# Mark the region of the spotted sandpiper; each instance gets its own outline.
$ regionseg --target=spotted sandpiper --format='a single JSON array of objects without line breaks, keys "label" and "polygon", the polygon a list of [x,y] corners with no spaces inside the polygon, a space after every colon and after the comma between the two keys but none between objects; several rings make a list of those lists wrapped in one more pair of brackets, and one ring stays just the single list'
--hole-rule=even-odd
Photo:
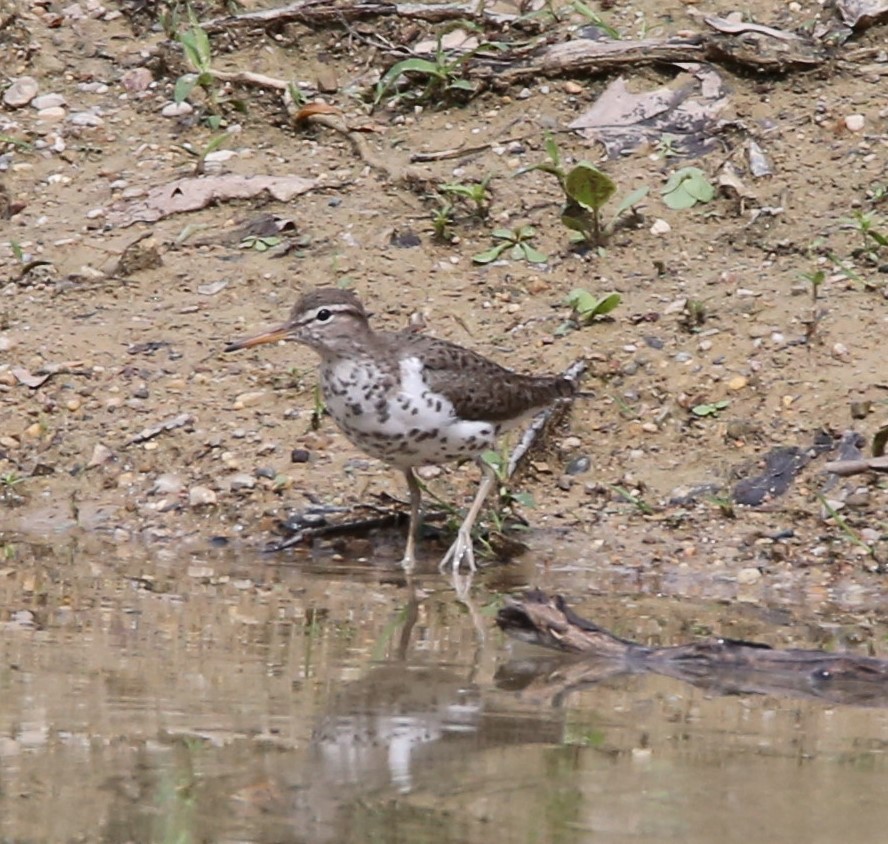
[{"label": "spotted sandpiper", "polygon": [[480,486],[454,542],[440,563],[442,571],[450,562],[456,572],[464,559],[474,572],[475,566],[471,532],[480,511],[497,478],[489,465],[478,459],[483,451],[493,448],[499,435],[558,399],[576,394],[576,383],[561,376],[537,376],[515,373],[462,346],[412,331],[376,332],[371,328],[365,308],[354,291],[324,287],[305,293],[293,308],[287,321],[279,327],[229,344],[227,352],[282,340],[293,340],[313,348],[320,356],[320,379],[327,410],[350,441],[369,455],[402,470],[410,492],[409,534],[402,564],[408,570],[413,568],[422,490],[413,470],[417,466],[476,458],[482,473]]}]

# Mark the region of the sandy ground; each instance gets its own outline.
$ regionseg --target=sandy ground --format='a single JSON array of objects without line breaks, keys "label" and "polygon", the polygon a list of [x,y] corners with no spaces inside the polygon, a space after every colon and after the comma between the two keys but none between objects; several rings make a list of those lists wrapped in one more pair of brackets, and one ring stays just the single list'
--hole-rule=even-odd
[{"label": "sandy ground", "polygon": [[[300,177],[313,188],[287,202],[263,196],[126,226],[126,217],[153,189],[193,175],[195,156],[219,131],[207,125],[208,99],[198,90],[185,110],[171,107],[172,88],[182,70],[160,46],[164,36],[128,6],[10,3],[5,85],[30,75],[43,99],[0,111],[4,218],[0,243],[0,528],[5,535],[87,530],[117,541],[265,544],[279,520],[311,503],[347,507],[405,497],[400,475],[355,450],[326,417],[315,431],[315,361],[311,351],[289,345],[224,356],[226,342],[281,321],[300,290],[313,285],[351,285],[362,295],[380,327],[402,327],[418,312],[431,333],[468,345],[516,369],[552,373],[586,357],[594,400],[579,402],[519,483],[537,502],[523,511],[540,565],[568,547],[606,564],[630,561],[640,572],[678,566],[682,581],[713,585],[712,570],[738,583],[818,583],[813,602],[841,583],[859,588],[864,610],[878,607],[886,521],[885,486],[864,475],[827,487],[820,456],[805,467],[786,494],[754,509],[727,504],[737,479],[761,472],[763,456],[777,446],[809,447],[822,429],[834,437],[853,427],[868,442],[886,421],[886,256],[848,223],[855,211],[870,213],[884,235],[887,137],[883,74],[837,65],[759,77],[718,69],[730,93],[725,117],[737,122],[720,136],[716,151],[697,161],[674,159],[651,146],[603,165],[623,193],[649,185],[639,225],[618,230],[602,254],[573,252],[558,218],[560,191],[551,175],[515,172],[544,159],[544,132],[554,129],[564,158],[601,161],[601,148],[561,129],[594,101],[610,78],[552,78],[477,97],[463,107],[381,108],[371,114],[352,94],[387,62],[367,44],[368,33],[415,40],[433,29],[415,21],[362,22],[353,32],[288,24],[267,36],[253,29],[213,37],[213,68],[254,72],[320,87],[362,135],[372,154],[402,169],[410,154],[478,145],[475,154],[415,165],[431,183],[491,180],[490,221],[480,223],[459,207],[450,244],[434,239],[431,191],[386,178],[360,158],[346,138],[322,126],[289,127],[278,93],[240,85],[218,86],[228,137],[207,161],[208,176]],[[695,162],[714,179],[725,161],[733,161],[750,195],[742,201],[727,192],[692,210],[670,210],[659,193],[670,171]],[[606,15],[626,36],[660,37],[699,25],[678,2],[653,12],[643,4],[620,6]],[[511,259],[480,268],[470,258],[491,245],[490,230],[530,223],[538,231],[533,244],[550,256],[545,266]],[[611,319],[564,333],[567,294],[576,287],[623,295]],[[429,482],[439,497],[463,505],[473,491],[476,469],[450,466]],[[400,537],[339,542],[336,552],[395,565]],[[751,136],[769,157],[774,175],[753,179],[744,154]],[[667,69],[627,70],[630,87],[640,92],[669,81]],[[847,47],[877,53],[879,26]],[[825,517],[819,493],[841,508],[842,522]],[[676,504],[676,494],[709,483],[706,495]],[[807,273],[824,274],[813,310]],[[697,417],[691,407],[727,401],[715,414]],[[813,11],[804,7],[780,23],[796,27]],[[421,552],[431,566],[443,546],[428,542]],[[586,455],[589,470],[570,476],[566,467]],[[248,236],[280,236],[265,252]]]}]

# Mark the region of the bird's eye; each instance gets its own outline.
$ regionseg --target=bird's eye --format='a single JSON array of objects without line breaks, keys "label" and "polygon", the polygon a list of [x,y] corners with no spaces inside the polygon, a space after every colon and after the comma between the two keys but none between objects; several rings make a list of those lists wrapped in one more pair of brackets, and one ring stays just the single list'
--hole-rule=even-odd
[{"label": "bird's eye", "polygon": [[324,322],[330,319],[332,315],[332,313],[329,309],[323,308],[317,312],[316,319],[321,322]]}]

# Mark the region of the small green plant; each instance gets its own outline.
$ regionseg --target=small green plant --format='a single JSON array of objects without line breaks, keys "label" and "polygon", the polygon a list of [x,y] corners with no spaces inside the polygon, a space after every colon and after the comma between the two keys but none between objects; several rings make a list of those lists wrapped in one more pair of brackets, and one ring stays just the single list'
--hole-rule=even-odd
[{"label": "small green plant", "polygon": [[584,289],[577,288],[572,290],[566,299],[566,303],[572,308],[575,320],[581,325],[588,325],[612,312],[621,302],[621,297],[619,293],[613,292],[598,297]]},{"label": "small green plant", "polygon": [[612,490],[638,510],[642,515],[653,515],[654,509],[641,497],[618,485],[609,485]]},{"label": "small green plant", "polygon": [[453,241],[455,237],[453,230],[454,220],[454,207],[449,201],[442,197],[438,197],[439,205],[432,214],[433,234],[434,238],[441,242],[449,243]]},{"label": "small green plant", "polygon": [[819,299],[819,291],[826,278],[826,272],[822,269],[818,269],[808,273],[801,273],[800,277],[809,283],[811,293],[812,301],[815,302]]},{"label": "small green plant", "polygon": [[677,137],[668,133],[664,133],[661,137],[656,146],[656,154],[662,159],[679,156],[682,154],[676,145],[678,141]]},{"label": "small green plant", "polygon": [[700,418],[711,417],[717,417],[722,410],[726,409],[729,405],[729,400],[721,400],[711,403],[703,403],[695,405],[691,409],[692,414]]},{"label": "small green plant", "polygon": [[699,203],[709,203],[715,196],[715,188],[701,169],[693,166],[682,168],[674,172],[670,177],[661,192],[665,205],[674,210],[688,209]]},{"label": "small green plant", "polygon": [[463,67],[467,61],[473,57],[480,47],[454,55],[450,54],[442,45],[443,33],[438,36],[434,57],[430,60],[417,57],[409,58],[395,64],[383,75],[377,84],[373,105],[374,109],[378,106],[402,76],[416,75],[424,80],[424,86],[420,94],[407,92],[395,95],[395,101],[405,98],[410,98],[418,102],[441,101],[451,100],[460,96],[471,97],[477,90],[477,84],[463,77]]},{"label": "small green plant", "polygon": [[272,248],[281,244],[284,240],[279,236],[262,236],[250,235],[242,239],[240,244],[241,248],[247,249],[251,249],[257,252],[265,252]]},{"label": "small green plant", "polygon": [[876,550],[874,546],[864,541],[860,535],[848,523],[844,518],[829,502],[822,493],[817,493],[817,497],[828,516],[833,519],[840,529],[852,543],[865,550],[869,556],[875,558],[876,554]]},{"label": "small green plant", "polygon": [[178,33],[175,38],[181,45],[188,64],[193,68],[193,72],[184,74],[177,79],[174,88],[174,101],[179,104],[188,99],[196,87],[202,88],[206,94],[213,111],[219,110],[216,95],[216,81],[212,71],[212,53],[209,37],[200,24],[193,10],[189,7],[190,28]]},{"label": "small green plant", "polygon": [[195,149],[191,144],[187,143],[176,145],[181,150],[190,155],[194,156],[197,160],[193,171],[195,176],[203,175],[205,171],[206,159],[209,154],[223,145],[231,136],[229,132],[223,132],[214,136],[199,150]]},{"label": "small green plant", "polygon": [[572,241],[584,242],[593,247],[602,247],[621,216],[640,202],[648,194],[648,188],[644,186],[632,192],[621,201],[608,222],[603,219],[603,207],[617,190],[616,184],[603,172],[588,162],[580,162],[568,171],[562,164],[560,151],[552,135],[546,135],[545,146],[548,161],[541,162],[519,170],[518,175],[537,170],[555,176],[565,196],[566,203],[561,212],[561,222],[572,231]]},{"label": "small green plant", "polygon": [[472,261],[478,264],[488,264],[498,259],[508,250],[510,259],[519,260],[523,259],[531,263],[545,263],[549,257],[536,249],[530,242],[537,232],[532,226],[526,225],[514,230],[502,228],[495,229],[492,233],[493,240],[500,241],[489,249],[473,256]]},{"label": "small green plant", "polygon": [[861,238],[862,244],[859,253],[872,263],[879,263],[879,250],[888,247],[888,236],[876,227],[882,222],[874,212],[868,212],[854,211],[852,219],[848,221],[852,227],[856,229]]},{"label": "small green plant", "polygon": [[492,176],[487,176],[481,182],[465,183],[450,183],[440,185],[438,189],[443,194],[457,197],[468,201],[472,206],[472,212],[478,219],[486,219],[490,210],[491,195],[488,186]]},{"label": "small green plant", "polygon": [[574,0],[571,4],[572,8],[594,26],[602,31],[613,40],[620,40],[622,36],[619,31],[611,26],[594,10],[581,0]]}]

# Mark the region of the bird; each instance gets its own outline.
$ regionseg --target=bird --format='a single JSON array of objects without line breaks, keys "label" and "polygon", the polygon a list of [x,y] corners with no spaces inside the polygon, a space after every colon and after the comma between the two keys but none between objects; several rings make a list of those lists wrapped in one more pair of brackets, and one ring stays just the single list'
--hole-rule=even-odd
[{"label": "bird", "polygon": [[402,471],[409,491],[410,512],[407,542],[401,565],[409,572],[414,568],[422,489],[414,471],[419,466],[475,459],[482,471],[481,483],[453,542],[439,565],[443,572],[449,563],[456,573],[464,561],[473,573],[476,567],[471,533],[484,502],[497,482],[491,465],[479,458],[483,452],[495,447],[499,436],[556,401],[573,397],[579,388],[573,380],[557,375],[533,375],[517,373],[463,346],[409,329],[393,332],[375,331],[370,324],[370,315],[353,289],[324,287],[306,291],[294,305],[287,320],[278,327],[229,343],[226,353],[286,339],[312,348],[320,357],[319,376],[326,409],[346,437],[362,451]]}]

